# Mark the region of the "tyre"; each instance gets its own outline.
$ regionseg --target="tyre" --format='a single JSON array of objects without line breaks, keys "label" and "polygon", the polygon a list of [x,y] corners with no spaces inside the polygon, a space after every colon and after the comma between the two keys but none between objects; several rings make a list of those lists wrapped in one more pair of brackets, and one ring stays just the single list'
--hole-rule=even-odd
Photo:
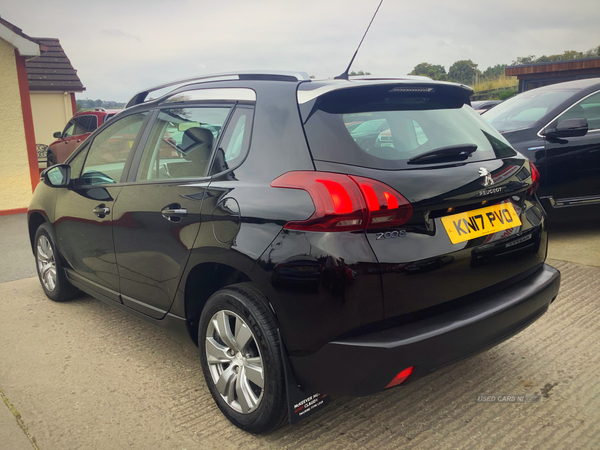
[{"label": "tyre", "polygon": [[219,290],[211,296],[204,308],[199,322],[199,351],[205,379],[213,398],[224,415],[236,426],[251,433],[264,433],[275,429],[283,424],[287,417],[287,405],[284,372],[277,329],[274,319],[265,299],[250,283],[242,283]]},{"label": "tyre", "polygon": [[69,300],[78,296],[81,292],[70,283],[62,266],[60,258],[48,224],[42,224],[36,231],[34,243],[35,243],[34,252],[35,250],[36,265],[38,276],[43,289],[47,297],[54,301],[60,302]]},{"label": "tyre", "polygon": [[50,167],[57,164],[57,163],[56,157],[52,152],[48,151],[47,156],[47,167]]}]

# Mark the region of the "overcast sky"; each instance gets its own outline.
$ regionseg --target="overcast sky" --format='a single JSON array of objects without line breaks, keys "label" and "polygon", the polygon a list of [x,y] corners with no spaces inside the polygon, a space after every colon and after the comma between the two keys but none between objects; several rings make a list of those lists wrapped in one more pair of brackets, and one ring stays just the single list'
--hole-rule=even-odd
[{"label": "overcast sky", "polygon": [[[76,97],[107,100],[126,101],[138,90],[161,83],[201,74],[237,70],[268,69],[304,71],[321,79],[340,74],[346,67],[377,5],[379,0],[307,0],[303,1],[201,0],[103,0],[92,2],[64,0],[13,0],[0,8],[0,15],[30,36],[58,38],[87,90]],[[385,0],[351,69],[368,71],[375,75],[406,75],[420,62],[445,65],[446,71],[455,60],[471,59],[483,70],[498,63],[509,63],[519,56],[561,53],[565,50],[585,51],[600,44],[600,7],[597,0],[507,0],[492,2],[477,0],[431,1],[403,1]]]}]

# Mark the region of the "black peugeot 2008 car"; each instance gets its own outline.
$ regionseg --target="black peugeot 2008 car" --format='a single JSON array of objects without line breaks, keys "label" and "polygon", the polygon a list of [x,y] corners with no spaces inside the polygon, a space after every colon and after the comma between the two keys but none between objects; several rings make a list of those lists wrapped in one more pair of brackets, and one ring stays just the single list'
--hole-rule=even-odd
[{"label": "black peugeot 2008 car", "polygon": [[[67,162],[44,171],[28,212],[30,237],[42,287],[50,300],[70,300],[82,291],[162,326],[181,330],[197,344],[207,385],[222,413],[238,427],[255,433],[269,431],[288,419],[293,423],[326,405],[330,394],[363,396],[415,380],[440,367],[490,347],[520,331],[541,316],[559,293],[560,272],[545,264],[547,244],[546,219],[535,193],[539,180],[537,169],[469,106],[470,87],[424,79],[340,80],[312,81],[305,74],[252,72],[205,77],[162,86],[174,90],[156,99],[146,100],[151,90],[142,91],[129,102],[129,107],[95,132]],[[387,137],[363,148],[353,139],[345,124],[386,120]]]}]

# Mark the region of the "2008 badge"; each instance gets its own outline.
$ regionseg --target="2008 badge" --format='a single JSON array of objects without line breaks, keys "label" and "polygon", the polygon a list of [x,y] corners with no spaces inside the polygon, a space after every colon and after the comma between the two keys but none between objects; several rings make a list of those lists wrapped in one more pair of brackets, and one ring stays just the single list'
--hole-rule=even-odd
[{"label": "2008 badge", "polygon": [[383,232],[377,233],[376,241],[377,240],[388,239],[400,237],[404,237],[406,235],[406,231],[404,230],[399,230],[401,231],[394,230],[396,231],[387,232]]}]

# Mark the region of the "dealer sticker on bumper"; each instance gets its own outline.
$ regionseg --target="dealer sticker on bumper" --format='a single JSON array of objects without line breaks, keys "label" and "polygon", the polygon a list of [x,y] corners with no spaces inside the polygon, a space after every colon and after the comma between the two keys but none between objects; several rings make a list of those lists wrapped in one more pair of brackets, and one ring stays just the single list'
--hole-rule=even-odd
[{"label": "dealer sticker on bumper", "polygon": [[441,218],[442,223],[452,243],[455,244],[515,227],[520,226],[521,222],[512,203],[508,202],[488,207],[444,217]]}]

